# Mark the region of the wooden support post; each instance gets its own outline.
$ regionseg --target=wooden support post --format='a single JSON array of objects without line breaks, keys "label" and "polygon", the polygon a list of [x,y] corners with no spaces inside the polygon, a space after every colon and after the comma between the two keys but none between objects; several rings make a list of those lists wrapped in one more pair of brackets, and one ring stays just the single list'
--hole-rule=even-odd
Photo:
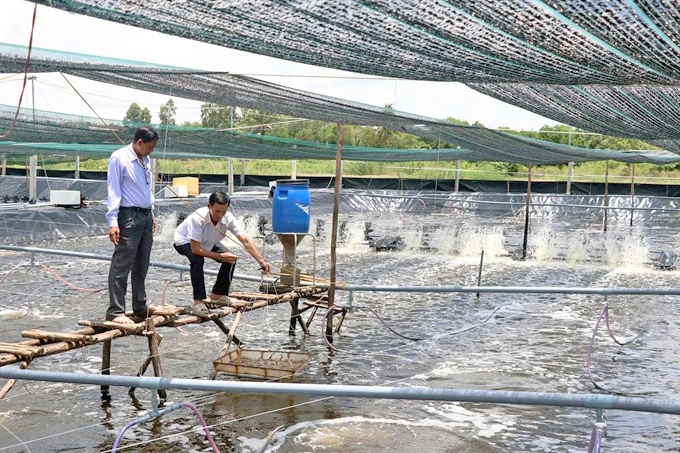
[{"label": "wooden support post", "polygon": [[341,311],[341,315],[339,320],[337,324],[335,329],[335,333],[338,333],[343,323],[347,313],[347,309],[345,308],[344,307]]},{"label": "wooden support post", "polygon": [[[217,318],[214,318],[213,321],[225,334],[225,335],[229,335],[229,330],[221,319]],[[232,335],[233,339],[232,340],[237,346],[241,346],[242,342],[240,340],[236,335]]]},{"label": "wooden support post", "polygon": [[[12,389],[15,384],[17,380],[15,379],[9,379],[5,385],[0,391],[0,400],[2,400],[7,393]],[[32,359],[28,358],[20,364],[20,369],[26,369],[30,363]]]},{"label": "wooden support post", "polygon": [[[296,323],[300,317],[299,310],[299,299],[297,297],[290,301],[291,309],[291,315],[289,321],[289,336],[295,335]],[[300,324],[303,325],[303,323]]]},{"label": "wooden support post", "polygon": [[303,320],[299,308],[299,297],[295,297],[290,301],[291,309],[291,314],[289,326],[289,335],[295,335],[295,331],[297,323],[299,323],[301,328],[305,334],[309,334],[308,327]]},{"label": "wooden support post", "polygon": [[[218,355],[218,357],[221,357],[227,353],[232,341],[234,337],[234,333],[241,319],[242,313],[242,309],[236,312],[234,321],[228,333],[226,342],[222,349]],[[210,376],[210,380],[214,380],[217,374],[217,370],[213,369]]]},{"label": "wooden support post", "polygon": [[[110,375],[111,354],[112,340],[104,340],[103,345],[101,375]],[[103,385],[100,387],[102,398],[109,398],[109,385]]]},{"label": "wooden support post", "polygon": [[[333,310],[335,290],[336,272],[336,255],[338,231],[338,215],[340,192],[342,181],[342,151],[344,131],[344,123],[338,122],[338,128],[337,145],[335,173],[335,185],[332,230],[330,249],[330,285],[328,291],[328,309]],[[327,316],[325,334],[326,338],[329,343],[333,343],[333,316]]]},{"label": "wooden support post", "polygon": [[[155,326],[152,318],[146,318],[146,327],[145,334],[148,340],[150,356],[153,367],[155,377],[162,377],[163,375],[159,353],[160,335],[155,332]],[[158,389],[158,397],[164,402],[167,398],[165,389]]]},{"label": "wooden support post", "polygon": [[[152,361],[152,357],[150,354],[145,360],[137,374],[138,377],[143,376],[146,371],[151,363]],[[134,397],[135,387],[131,387],[128,392],[128,394],[132,397]],[[159,335],[158,341],[158,345],[159,347],[162,340],[162,336]]]},{"label": "wooden support post", "polygon": [[528,174],[527,185],[526,203],[525,210],[525,220],[523,240],[522,260],[526,260],[528,241],[528,237],[530,216],[531,194],[531,176],[532,164],[528,164],[527,167]]},{"label": "wooden support post", "polygon": [[310,326],[316,313],[318,310],[318,306],[313,306],[311,310],[311,312],[305,324],[308,329]]}]

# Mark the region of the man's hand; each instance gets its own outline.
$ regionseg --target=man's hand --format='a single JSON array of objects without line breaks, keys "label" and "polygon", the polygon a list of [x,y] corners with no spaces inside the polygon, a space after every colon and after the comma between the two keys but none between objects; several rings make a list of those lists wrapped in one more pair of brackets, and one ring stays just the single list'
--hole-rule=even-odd
[{"label": "man's hand", "polygon": [[114,245],[118,245],[120,237],[120,231],[119,227],[115,226],[111,226],[113,227],[109,227],[108,234],[111,241]]},{"label": "man's hand", "polygon": [[219,261],[233,264],[237,262],[238,256],[233,254],[229,252],[221,252],[223,253],[219,253],[220,257]]},{"label": "man's hand", "polygon": [[155,217],[154,216],[152,223],[152,234],[154,237],[156,233],[156,229],[157,225]]},{"label": "man's hand", "polygon": [[259,262],[260,266],[260,270],[266,275],[270,275],[272,268],[271,264],[265,260],[263,260]]}]

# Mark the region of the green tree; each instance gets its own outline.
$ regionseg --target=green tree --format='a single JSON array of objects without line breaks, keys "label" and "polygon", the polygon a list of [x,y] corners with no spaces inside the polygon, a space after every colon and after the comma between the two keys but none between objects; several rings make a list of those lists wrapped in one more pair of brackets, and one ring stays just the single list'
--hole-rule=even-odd
[{"label": "green tree", "polygon": [[233,109],[233,113],[230,113],[231,107],[212,103],[203,103],[201,106],[201,123],[202,127],[220,129],[227,129],[231,127],[232,117],[234,124],[238,124],[239,118],[236,114],[238,109]]},{"label": "green tree", "polygon": [[176,114],[176,108],[173,100],[169,99],[164,105],[161,105],[159,113],[160,123],[162,125],[176,125],[176,122],[174,118]]},{"label": "green tree", "polygon": [[134,101],[130,106],[123,120],[123,124],[128,126],[134,123],[144,123],[148,124],[151,123],[151,114],[148,108],[142,108]]},{"label": "green tree", "polygon": [[239,127],[244,129],[245,132],[263,135],[272,135],[271,132],[275,125],[274,123],[278,123],[290,118],[280,115],[254,109],[242,109],[242,117],[239,123]]}]

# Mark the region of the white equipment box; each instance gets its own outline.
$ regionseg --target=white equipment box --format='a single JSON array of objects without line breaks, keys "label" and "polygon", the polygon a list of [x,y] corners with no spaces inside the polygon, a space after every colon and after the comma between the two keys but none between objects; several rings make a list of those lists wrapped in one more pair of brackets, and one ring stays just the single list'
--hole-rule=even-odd
[{"label": "white equipment box", "polygon": [[80,191],[64,190],[50,190],[50,203],[54,205],[63,206],[79,206],[81,203],[81,196]]},{"label": "white equipment box", "polygon": [[162,194],[162,198],[166,198],[187,197],[188,195],[188,186],[173,186],[171,187],[164,187]]}]

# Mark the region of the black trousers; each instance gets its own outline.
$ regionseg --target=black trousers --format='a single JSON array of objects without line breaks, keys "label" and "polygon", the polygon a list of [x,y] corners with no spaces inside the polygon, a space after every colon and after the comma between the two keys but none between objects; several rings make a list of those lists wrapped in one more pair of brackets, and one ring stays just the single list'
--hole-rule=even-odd
[{"label": "black trousers", "polygon": [[[206,298],[204,271],[203,270],[205,261],[204,257],[195,255],[191,251],[191,245],[189,243],[178,246],[174,245],[175,250],[182,255],[186,256],[190,262],[190,273],[193,291],[193,298],[196,300]],[[235,264],[223,262],[215,260],[221,264],[216,281],[212,289],[212,293],[219,295],[228,295],[230,286],[235,268]],[[227,250],[221,248],[216,245],[210,250],[217,253],[226,252]]]},{"label": "black trousers", "polygon": [[148,269],[153,241],[153,215],[150,210],[120,207],[118,219],[120,234],[119,242],[115,247],[111,262],[108,279],[110,301],[106,316],[109,320],[124,314],[126,306],[125,302],[128,279],[131,273],[132,295],[132,307],[134,314],[140,316],[146,314],[146,303],[145,280]]}]

